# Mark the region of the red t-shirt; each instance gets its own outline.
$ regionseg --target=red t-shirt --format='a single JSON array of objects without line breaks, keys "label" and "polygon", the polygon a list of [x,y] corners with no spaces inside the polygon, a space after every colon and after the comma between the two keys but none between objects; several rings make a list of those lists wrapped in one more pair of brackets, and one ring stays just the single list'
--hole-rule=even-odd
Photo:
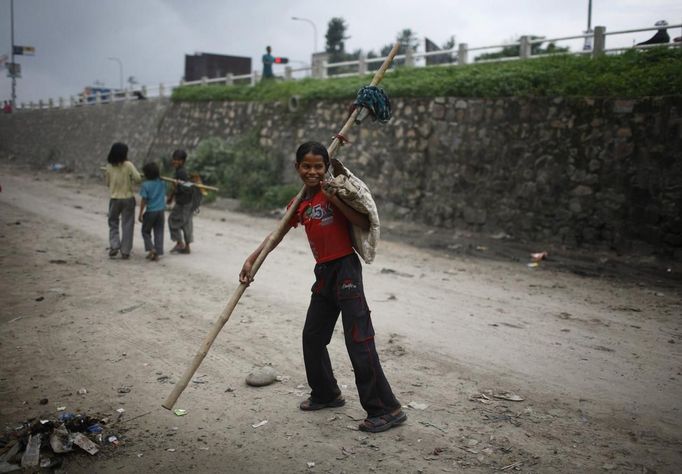
[{"label": "red t-shirt", "polygon": [[304,225],[307,237],[314,257],[317,263],[324,263],[353,253],[352,244],[349,229],[349,222],[342,212],[332,204],[321,190],[311,198],[303,200],[294,214],[290,222],[292,227],[297,227],[299,223]]}]

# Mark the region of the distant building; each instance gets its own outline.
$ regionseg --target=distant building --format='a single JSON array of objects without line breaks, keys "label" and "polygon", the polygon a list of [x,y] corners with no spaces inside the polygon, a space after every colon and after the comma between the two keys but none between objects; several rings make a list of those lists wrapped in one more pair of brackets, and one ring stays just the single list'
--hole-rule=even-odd
[{"label": "distant building", "polygon": [[185,55],[185,72],[184,77],[186,81],[193,81],[200,80],[204,77],[211,79],[212,78],[224,77],[229,73],[236,75],[250,74],[252,70],[251,61],[251,57],[243,57],[223,55],[207,53],[197,53],[193,55]]}]

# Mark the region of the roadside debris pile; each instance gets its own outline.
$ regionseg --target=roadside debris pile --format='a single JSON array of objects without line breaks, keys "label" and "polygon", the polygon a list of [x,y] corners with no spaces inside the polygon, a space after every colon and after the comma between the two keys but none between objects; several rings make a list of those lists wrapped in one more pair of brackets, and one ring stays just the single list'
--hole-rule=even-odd
[{"label": "roadside debris pile", "polygon": [[[84,451],[92,455],[97,454],[103,446],[118,446],[120,442],[117,436],[107,432],[107,425],[110,421],[108,417],[92,416],[64,411],[60,411],[55,419],[30,419],[0,436],[0,473],[10,472],[28,468],[57,468],[61,466],[67,453],[79,451]],[[123,413],[119,410],[119,417]]]}]

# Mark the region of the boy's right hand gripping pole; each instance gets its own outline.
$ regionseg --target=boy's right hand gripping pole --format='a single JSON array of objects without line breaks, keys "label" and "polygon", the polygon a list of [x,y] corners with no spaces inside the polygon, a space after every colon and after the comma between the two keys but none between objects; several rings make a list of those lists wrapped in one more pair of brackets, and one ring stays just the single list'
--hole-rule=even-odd
[{"label": "boy's right hand gripping pole", "polygon": [[[240,283],[233,294],[219,317],[216,321],[207,335],[189,367],[175,385],[172,391],[162,405],[166,409],[172,409],[181,394],[189,383],[222,328],[226,324],[238,302],[248,285]],[[302,199],[305,191],[304,185],[279,223],[276,231],[272,233],[266,244],[252,266],[251,277],[255,276],[258,270],[269,253],[274,248],[274,244],[283,235]],[[356,108],[350,115],[341,129],[328,147],[328,152],[331,159],[338,148],[342,143],[339,137],[343,137],[354,124],[360,109]],[[373,77],[370,85],[375,86],[379,84],[383,78],[386,71],[390,66],[400,47],[400,43],[396,42],[391,51]]]}]

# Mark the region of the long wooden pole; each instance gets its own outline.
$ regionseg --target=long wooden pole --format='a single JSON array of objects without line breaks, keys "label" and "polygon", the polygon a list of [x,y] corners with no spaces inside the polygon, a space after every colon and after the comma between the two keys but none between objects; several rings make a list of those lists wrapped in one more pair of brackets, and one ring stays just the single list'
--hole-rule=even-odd
[{"label": "long wooden pole", "polygon": [[[212,327],[185,373],[175,385],[172,391],[162,405],[166,409],[172,409],[181,394],[189,383],[194,374],[207,354],[211,346],[222,328],[227,322],[237,304],[247,287],[245,283],[240,283],[234,292],[221,314]],[[252,266],[251,275],[255,276],[268,254],[272,251],[274,245],[284,233],[294,213],[302,200],[305,190],[305,186],[303,186],[279,223],[276,231],[271,234],[268,240]],[[358,115],[360,108],[356,108],[350,115],[341,130],[328,147],[328,152],[331,158],[342,144],[340,136],[344,136],[349,131]],[[379,84],[398,51],[400,46],[398,41],[392,49],[380,68],[375,74],[370,85],[375,86]]]},{"label": "long wooden pole", "polygon": [[194,186],[201,189],[216,191],[219,191],[219,188],[199,183],[196,183],[192,181],[183,181],[169,177],[161,176],[160,178],[165,181],[176,184],[180,184],[187,183],[191,186]]}]

